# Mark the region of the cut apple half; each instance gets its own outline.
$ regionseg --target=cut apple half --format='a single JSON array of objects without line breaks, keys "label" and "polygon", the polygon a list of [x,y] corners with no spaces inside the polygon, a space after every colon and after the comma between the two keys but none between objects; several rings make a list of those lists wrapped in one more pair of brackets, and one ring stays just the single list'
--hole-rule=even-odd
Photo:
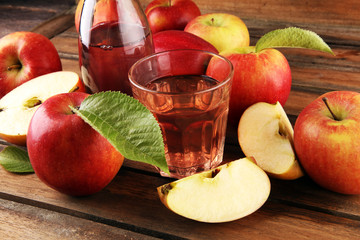
[{"label": "cut apple half", "polygon": [[177,214],[187,218],[202,222],[216,223],[236,220],[246,216],[258,210],[266,201],[270,193],[270,182],[266,173],[260,168],[249,158],[243,158],[220,166],[214,169],[193,175],[161,186],[157,188],[160,199],[166,207]]},{"label": "cut apple half", "polygon": [[26,146],[26,136],[29,124],[32,117],[37,108],[47,99],[57,94],[78,91],[85,92],[85,88],[79,77],[75,72],[65,71],[59,71],[40,76],[26,82],[9,92],[4,97],[0,99],[0,137],[5,140],[11,143]]},{"label": "cut apple half", "polygon": [[293,145],[293,139],[294,131],[285,111],[279,102],[275,104],[271,104],[263,102],[259,102],[251,106],[245,111],[241,117],[238,128],[238,140],[241,148],[246,157],[250,157],[251,156],[255,158],[257,164],[272,177],[287,180],[292,180],[303,176],[303,171],[296,157]]}]

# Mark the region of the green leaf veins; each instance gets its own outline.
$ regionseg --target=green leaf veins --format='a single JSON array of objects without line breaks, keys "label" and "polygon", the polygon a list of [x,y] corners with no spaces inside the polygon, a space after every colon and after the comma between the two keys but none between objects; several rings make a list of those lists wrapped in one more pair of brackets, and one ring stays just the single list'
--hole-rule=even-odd
[{"label": "green leaf veins", "polygon": [[151,112],[137,100],[125,94],[114,91],[107,91],[94,94],[86,98],[81,104],[79,109],[71,109],[103,136],[126,158],[130,160],[147,163],[158,167],[165,172],[169,173],[165,157],[164,146],[161,130],[157,121]]}]

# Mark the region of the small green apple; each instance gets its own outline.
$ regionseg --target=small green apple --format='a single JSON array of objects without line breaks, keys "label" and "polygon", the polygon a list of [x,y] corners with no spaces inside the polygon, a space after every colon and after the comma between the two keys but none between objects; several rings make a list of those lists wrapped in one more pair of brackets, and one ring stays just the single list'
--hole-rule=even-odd
[{"label": "small green apple", "polygon": [[197,17],[191,20],[185,27],[184,31],[192,33],[198,36],[211,43],[219,52],[230,49],[249,46],[250,40],[248,29],[244,22],[237,16],[225,13],[209,13]]}]

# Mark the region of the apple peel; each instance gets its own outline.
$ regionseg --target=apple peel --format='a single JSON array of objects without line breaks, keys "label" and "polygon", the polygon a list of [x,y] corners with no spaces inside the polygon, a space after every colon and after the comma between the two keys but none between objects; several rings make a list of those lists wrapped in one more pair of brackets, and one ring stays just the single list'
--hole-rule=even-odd
[{"label": "apple peel", "polygon": [[259,102],[251,106],[245,111],[240,120],[238,128],[238,138],[240,146],[244,154],[248,157],[253,156],[260,167],[272,177],[285,180],[291,180],[299,178],[304,175],[303,171],[296,157],[293,144],[293,140],[294,132],[291,124],[283,108],[279,102],[275,104],[271,104],[263,102]]},{"label": "apple peel", "polygon": [[271,188],[270,181],[266,173],[254,163],[251,158],[243,158],[222,165],[214,169],[193,175],[161,186],[157,188],[159,197],[163,204],[169,209],[177,214],[187,218],[202,222],[206,222],[215,223],[233,221],[245,217],[259,209],[267,201]]}]

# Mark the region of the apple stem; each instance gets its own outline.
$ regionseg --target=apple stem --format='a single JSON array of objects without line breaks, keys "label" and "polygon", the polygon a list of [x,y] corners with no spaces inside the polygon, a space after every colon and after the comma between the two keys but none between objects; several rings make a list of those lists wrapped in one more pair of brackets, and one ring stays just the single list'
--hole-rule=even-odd
[{"label": "apple stem", "polygon": [[6,69],[9,71],[11,71],[15,69],[16,70],[21,68],[21,65],[19,64],[15,64],[10,66]]},{"label": "apple stem", "polygon": [[79,88],[80,87],[76,86],[74,88],[69,91],[70,92],[76,92]]},{"label": "apple stem", "polygon": [[[80,106],[77,106],[73,107],[74,109],[79,110],[80,108]],[[76,114],[72,109],[71,112],[72,114]]]},{"label": "apple stem", "polygon": [[328,103],[328,99],[325,97],[322,98],[322,99],[328,109],[332,116],[334,120],[339,121],[341,120],[333,113],[333,112],[330,107]]}]

